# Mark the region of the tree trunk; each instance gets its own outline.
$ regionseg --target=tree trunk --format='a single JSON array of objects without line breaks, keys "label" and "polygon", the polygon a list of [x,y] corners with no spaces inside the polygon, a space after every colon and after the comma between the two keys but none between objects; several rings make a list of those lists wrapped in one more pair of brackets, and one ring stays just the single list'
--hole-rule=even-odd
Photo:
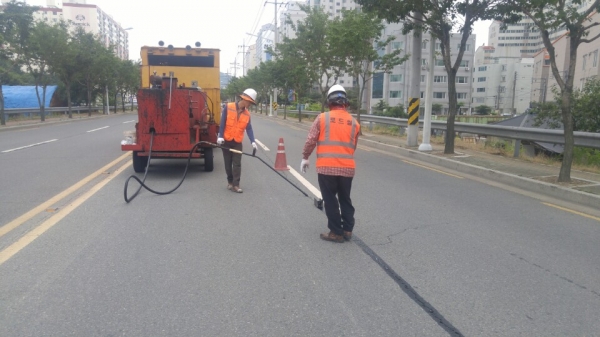
[{"label": "tree trunk", "polygon": [[70,83],[65,83],[68,105],[68,118],[72,119],[72,107],[71,98],[70,87]]},{"label": "tree trunk", "polygon": [[562,96],[562,103],[561,105],[562,119],[564,127],[564,135],[565,141],[561,166],[558,178],[558,182],[571,182],[571,170],[574,152],[574,139],[573,130],[574,128],[572,115],[570,110],[571,98],[571,94],[568,85]]},{"label": "tree trunk", "polygon": [[88,116],[91,116],[92,112],[91,103],[92,93],[90,88],[88,86],[87,91],[87,102],[88,112]]},{"label": "tree trunk", "polygon": [[453,154],[455,145],[455,137],[454,126],[457,107],[456,86],[455,80],[456,78],[456,73],[453,69],[448,73],[448,77],[449,101],[449,107],[447,125],[447,131],[445,137],[445,145],[444,154]]},{"label": "tree trunk", "polygon": [[0,81],[0,125],[6,125],[5,112],[4,99],[2,87],[2,83]]}]

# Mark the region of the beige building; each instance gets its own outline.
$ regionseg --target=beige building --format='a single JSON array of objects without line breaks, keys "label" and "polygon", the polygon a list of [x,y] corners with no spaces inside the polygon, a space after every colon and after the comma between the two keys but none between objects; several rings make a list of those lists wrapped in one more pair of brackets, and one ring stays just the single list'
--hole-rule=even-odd
[{"label": "beige building", "polygon": [[[545,48],[534,56],[534,68],[533,73],[531,102],[543,102],[554,101],[553,87],[559,89],[555,78],[552,72],[550,64],[550,56]],[[589,79],[600,76],[599,54],[600,48],[600,38],[588,43],[580,44],[578,49],[574,77],[574,90],[581,90]],[[563,78],[567,72],[571,62],[569,55],[569,35],[565,33],[553,42],[556,54],[555,57],[558,70]],[[594,26],[589,31],[587,38],[590,39],[600,34],[600,26]],[[596,23],[600,23],[600,14],[594,12],[590,17],[591,21],[585,24],[590,25]]]},{"label": "beige building", "polygon": [[88,32],[98,35],[107,47],[113,44],[115,55],[124,60],[129,59],[129,45],[127,29],[125,29],[109,15],[96,5],[88,4],[86,0],[68,0],[64,1],[56,0],[47,0],[47,7],[41,7],[34,16],[38,20],[44,20],[50,22],[57,22],[60,20],[70,21],[74,27],[83,27],[87,33]]}]

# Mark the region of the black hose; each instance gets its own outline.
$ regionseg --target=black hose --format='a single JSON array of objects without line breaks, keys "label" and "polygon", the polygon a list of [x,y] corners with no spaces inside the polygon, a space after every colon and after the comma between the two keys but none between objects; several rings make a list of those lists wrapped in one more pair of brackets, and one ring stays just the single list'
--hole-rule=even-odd
[{"label": "black hose", "polygon": [[[142,187],[155,194],[162,195],[170,194],[179,188],[185,179],[194,150],[202,143],[204,143],[240,154],[245,155],[258,159],[276,173],[302,193],[305,196],[310,198],[308,194],[301,189],[280,173],[261,158],[255,156],[256,150],[255,148],[252,153],[247,153],[234,149],[223,147],[220,145],[205,141],[201,141],[195,144],[190,151],[185,169],[182,177],[179,183],[173,189],[164,192],[156,191],[144,184],[147,176],[152,154],[154,132],[151,132],[150,146],[147,165],[146,166],[144,175],[141,181],[136,175],[132,175],[126,180],[124,188],[124,198],[127,204],[134,199],[139,193]],[[134,179],[140,183],[140,187],[136,191],[129,199],[127,195],[128,184],[131,179]]]}]

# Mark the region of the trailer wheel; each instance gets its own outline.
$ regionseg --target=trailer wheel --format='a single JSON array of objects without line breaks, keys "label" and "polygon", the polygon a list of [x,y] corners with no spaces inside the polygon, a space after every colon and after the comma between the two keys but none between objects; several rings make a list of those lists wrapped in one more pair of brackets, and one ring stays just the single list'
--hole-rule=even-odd
[{"label": "trailer wheel", "polygon": [[212,172],[214,168],[213,155],[213,148],[205,148],[204,151],[204,171],[208,172]]},{"label": "trailer wheel", "polygon": [[133,151],[133,156],[132,154],[133,162],[133,167],[135,172],[138,173],[142,173],[144,172],[148,162],[148,157],[144,156],[139,156],[137,151]]}]

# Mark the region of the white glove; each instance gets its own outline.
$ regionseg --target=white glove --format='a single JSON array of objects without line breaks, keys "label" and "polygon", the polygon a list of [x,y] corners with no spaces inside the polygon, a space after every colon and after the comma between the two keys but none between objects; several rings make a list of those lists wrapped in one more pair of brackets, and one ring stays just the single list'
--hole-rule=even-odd
[{"label": "white glove", "polygon": [[309,160],[307,159],[302,159],[301,166],[301,171],[302,173],[306,173],[306,171],[309,167]]},{"label": "white glove", "polygon": [[257,146],[255,142],[252,142],[252,146],[254,150],[257,150]]},{"label": "white glove", "polygon": [[220,145],[222,145],[224,142],[224,138],[220,138],[220,136],[217,140],[217,144]]}]

